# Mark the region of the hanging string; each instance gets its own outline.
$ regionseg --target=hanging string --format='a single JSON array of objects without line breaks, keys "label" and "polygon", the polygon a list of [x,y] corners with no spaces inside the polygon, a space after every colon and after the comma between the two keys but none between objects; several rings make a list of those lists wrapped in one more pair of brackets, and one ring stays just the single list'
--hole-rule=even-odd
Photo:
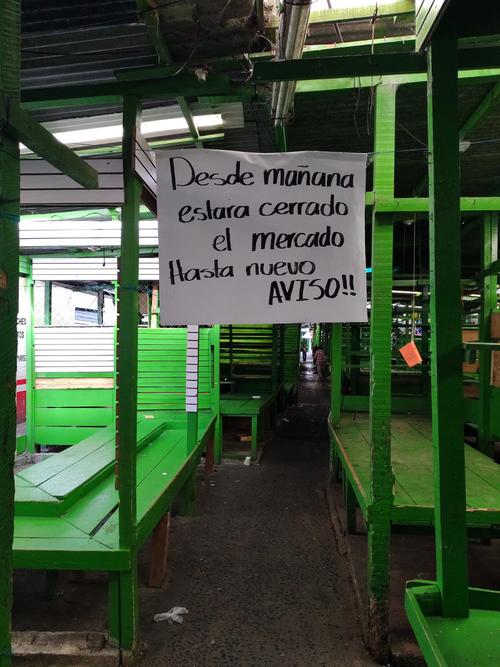
[{"label": "hanging string", "polygon": [[416,308],[415,290],[416,282],[416,232],[417,226],[416,213],[414,213],[413,226],[413,260],[412,283],[413,287],[412,302],[412,309],[411,336],[411,342],[414,342],[415,334],[415,326],[416,318],[415,320]]},{"label": "hanging string", "polygon": [[[371,137],[372,131],[372,122],[374,107],[374,98],[375,94],[374,79],[373,73],[371,76],[370,84],[369,100],[367,108],[367,135]],[[375,4],[374,11],[370,21],[371,25],[371,51],[372,57],[374,54],[374,50],[375,46],[374,42],[375,36],[375,27],[378,16],[378,4]]]}]

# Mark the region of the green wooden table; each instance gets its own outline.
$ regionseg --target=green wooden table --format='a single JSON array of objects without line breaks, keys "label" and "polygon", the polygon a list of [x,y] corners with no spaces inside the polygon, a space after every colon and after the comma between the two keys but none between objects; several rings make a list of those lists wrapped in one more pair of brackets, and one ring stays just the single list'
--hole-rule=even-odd
[{"label": "green wooden table", "polygon": [[[434,525],[434,505],[431,418],[421,415],[393,415],[391,423],[391,458],[394,475],[394,501],[391,512],[392,524],[409,525]],[[367,520],[370,512],[370,481],[369,476],[370,456],[368,415],[359,413],[354,415],[343,413],[338,429],[329,426],[333,445],[358,504]],[[500,523],[500,466],[490,458],[464,443],[466,471],[467,505],[467,526],[491,529]]]},{"label": "green wooden table", "polygon": [[255,459],[257,455],[257,447],[259,439],[262,435],[262,419],[264,411],[272,402],[273,398],[272,394],[258,395],[254,398],[245,394],[235,394],[225,395],[220,401],[220,413],[221,417],[220,432],[220,438],[222,443],[223,433],[222,421],[224,416],[231,417],[247,417],[251,419],[251,458]]}]

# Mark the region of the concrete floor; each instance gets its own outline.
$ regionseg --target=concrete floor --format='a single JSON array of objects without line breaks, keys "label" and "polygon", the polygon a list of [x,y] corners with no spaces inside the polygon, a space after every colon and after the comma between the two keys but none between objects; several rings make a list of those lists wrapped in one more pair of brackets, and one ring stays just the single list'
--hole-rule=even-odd
[{"label": "concrete floor", "polygon": [[[240,462],[223,463],[209,479],[200,477],[197,517],[189,518],[178,517],[172,520],[168,578],[163,589],[150,589],[141,584],[140,618],[143,643],[141,666],[290,666],[367,667],[374,664],[363,647],[345,560],[338,553],[325,498],[325,488],[328,472],[328,436],[326,426],[328,389],[318,384],[310,368],[303,376],[298,406],[290,409],[259,464],[246,467]],[[49,604],[40,593],[43,587],[42,573],[16,573],[15,625],[18,629],[105,630],[106,589],[104,576],[88,574],[83,582],[65,573],[60,580],[58,597]],[[175,605],[188,607],[189,612],[182,625],[152,622],[154,614],[168,610]],[[147,579],[148,546],[140,556],[141,582]]]}]

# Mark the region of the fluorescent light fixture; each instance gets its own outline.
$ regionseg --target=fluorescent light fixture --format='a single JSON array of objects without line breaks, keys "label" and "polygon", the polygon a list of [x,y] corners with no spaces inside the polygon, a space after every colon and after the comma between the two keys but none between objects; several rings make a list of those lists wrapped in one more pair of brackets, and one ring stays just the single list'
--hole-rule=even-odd
[{"label": "fluorescent light fixture", "polygon": [[412,295],[417,296],[421,295],[421,292],[417,291],[405,290],[392,290],[393,295],[394,294],[405,295]]},{"label": "fluorescent light fixture", "polygon": [[[111,125],[64,132],[54,133],[54,137],[66,145],[81,145],[88,144],[95,145],[102,144],[106,142],[115,142],[120,140],[123,135],[123,129],[122,125]],[[141,134],[146,137],[149,136],[156,136],[168,133],[186,132],[190,129],[184,117],[180,116],[172,118],[147,121],[142,122],[141,127]],[[223,119],[221,114],[207,114],[194,116],[193,121],[198,129],[212,128],[223,125]],[[23,152],[31,152],[21,144],[20,146]]]},{"label": "fluorescent light fixture", "polygon": [[377,7],[385,6],[395,4],[395,0],[380,0],[371,3],[366,0],[340,0],[334,3],[333,8],[327,0],[317,0],[312,4],[311,12],[326,10],[330,9],[339,10],[351,9],[363,7],[371,7],[372,4],[374,13],[376,8]]}]

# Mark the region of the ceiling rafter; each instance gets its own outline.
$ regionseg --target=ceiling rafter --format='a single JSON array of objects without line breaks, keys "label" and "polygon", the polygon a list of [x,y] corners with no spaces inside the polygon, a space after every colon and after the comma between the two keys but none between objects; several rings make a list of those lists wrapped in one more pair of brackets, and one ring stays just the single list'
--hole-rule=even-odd
[{"label": "ceiling rafter", "polygon": [[[149,4],[148,0],[137,0],[137,9],[141,12],[148,35],[158,57],[159,65],[173,65],[173,60],[168,45],[162,34],[160,24],[160,17],[157,9],[152,11],[153,7]],[[187,125],[192,139],[196,147],[202,148],[203,144],[187,100],[185,96],[179,96],[175,98]]]},{"label": "ceiling rafter", "polygon": [[[459,131],[459,141],[464,142],[467,138],[479,125],[488,114],[500,97],[500,82],[495,84],[483,98],[461,127]],[[428,180],[428,176],[426,173],[423,178],[418,183],[414,191],[416,195],[421,195],[427,186]]]}]

